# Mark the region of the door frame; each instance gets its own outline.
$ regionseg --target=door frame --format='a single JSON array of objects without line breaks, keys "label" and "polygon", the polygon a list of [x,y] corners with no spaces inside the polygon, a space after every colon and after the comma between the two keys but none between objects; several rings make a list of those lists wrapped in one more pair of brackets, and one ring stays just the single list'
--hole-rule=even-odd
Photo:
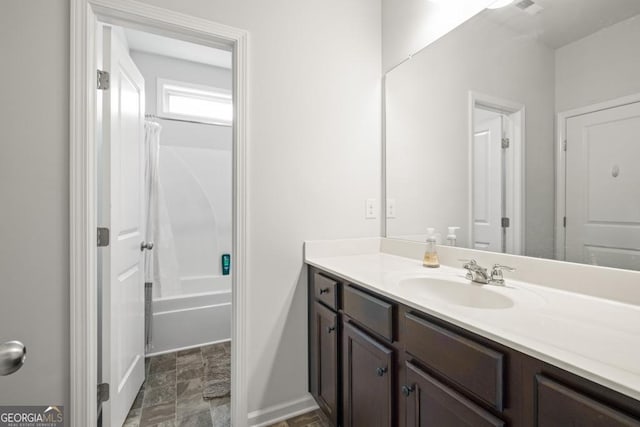
[{"label": "door frame", "polygon": [[511,198],[513,206],[512,237],[513,255],[524,255],[525,241],[526,200],[524,196],[526,185],[525,165],[526,133],[526,109],[524,104],[469,90],[468,113],[468,156],[467,160],[468,180],[468,241],[470,247],[473,241],[473,156],[474,136],[475,108],[479,106],[494,110],[508,115],[515,116],[517,123],[510,128],[510,136],[513,140],[514,169],[513,173],[514,183],[514,190]]},{"label": "door frame", "polygon": [[555,201],[555,219],[554,236],[555,244],[554,251],[556,260],[565,260],[565,247],[566,239],[564,223],[564,218],[566,214],[566,153],[565,148],[567,120],[574,117],[635,103],[640,102],[640,93],[636,93],[586,106],[557,113],[556,118],[556,130],[555,153],[556,159],[555,192],[556,196]]},{"label": "door frame", "polygon": [[97,66],[96,31],[99,22],[123,25],[218,48],[225,48],[233,52],[234,123],[233,128],[233,223],[232,310],[231,418],[234,426],[245,427],[248,421],[247,392],[246,353],[246,190],[247,181],[246,168],[248,77],[247,73],[248,33],[244,30],[132,0],[71,0],[70,9],[70,178],[70,403],[69,414],[71,427],[93,426],[97,421],[97,401],[96,397],[97,375],[97,191],[96,137],[97,121],[96,71]]}]

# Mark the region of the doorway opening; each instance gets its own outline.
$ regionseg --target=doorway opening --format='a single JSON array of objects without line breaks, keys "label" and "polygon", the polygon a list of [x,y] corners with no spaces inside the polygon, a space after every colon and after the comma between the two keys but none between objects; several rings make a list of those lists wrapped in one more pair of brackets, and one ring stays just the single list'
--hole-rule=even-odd
[{"label": "doorway opening", "polygon": [[[199,349],[202,362],[199,371],[206,375],[205,366],[220,368],[217,356],[225,355],[226,400],[223,405],[226,421],[242,427],[247,423],[246,399],[232,397],[246,395],[244,354],[245,220],[246,61],[247,39],[246,31],[150,5],[120,0],[72,0],[71,6],[70,159],[71,296],[71,391],[70,426],[122,425],[140,391],[152,389],[150,381],[153,361],[145,366],[146,356],[158,357],[158,367],[173,357],[174,379],[179,382],[180,365],[188,365]],[[165,49],[171,41],[220,50],[230,64],[230,84],[225,85],[166,75],[148,87],[141,65],[133,62],[133,30],[168,39],[159,44]],[[177,126],[204,126],[231,135],[231,146],[193,147],[184,141],[212,141],[201,134],[184,138],[178,131],[177,148],[156,137],[157,157],[152,156],[154,135],[163,125],[162,120]],[[210,196],[214,193],[231,200],[225,223]],[[164,321],[180,333],[162,327],[161,317],[176,313],[192,316],[181,324]],[[158,250],[159,269],[153,268],[154,252],[164,242],[187,255]],[[164,103],[148,102],[144,93],[154,91],[163,93]],[[225,320],[217,322],[211,315],[212,307],[226,307]],[[197,63],[194,59],[164,52],[142,52]],[[184,174],[160,175],[166,161]],[[160,404],[163,393],[152,393],[141,400]],[[209,228],[188,234],[194,218],[199,225],[209,224]],[[208,236],[200,250],[188,246],[204,234]],[[168,274],[162,257],[174,260],[174,274]],[[207,179],[214,171],[226,173],[225,178],[216,177],[213,188]],[[164,193],[165,223],[160,209],[149,209],[150,205],[159,205]],[[172,240],[154,231],[148,224],[168,230]],[[219,151],[215,154],[194,155],[195,149]],[[145,324],[145,289],[150,313]],[[149,190],[163,180],[163,192]],[[205,262],[197,262],[197,258],[217,253]],[[230,278],[231,284],[211,279],[217,277]],[[175,198],[179,196],[181,207],[188,209],[176,210]],[[208,425],[198,417],[186,421]],[[157,386],[171,377],[155,378]],[[177,405],[175,401],[173,418],[178,421]],[[203,269],[199,275],[181,273]],[[221,157],[226,159],[224,167],[217,167]],[[205,318],[205,324],[197,321],[197,313]],[[232,300],[209,301],[213,296]],[[146,212],[156,214],[156,218],[147,218]],[[180,389],[193,393],[193,386]]]},{"label": "doorway opening", "polygon": [[109,400],[98,408],[99,418],[105,426],[170,422],[209,425],[214,417],[224,423],[229,423],[232,277],[230,266],[233,259],[232,232],[233,73],[231,52],[111,24],[98,24],[96,35],[99,69],[108,82],[100,88],[97,99],[98,169],[98,227],[109,230],[110,244],[98,251],[98,381],[111,387]]},{"label": "doorway opening", "polygon": [[524,150],[525,135],[524,130],[525,114],[524,105],[494,97],[471,92],[469,106],[469,207],[469,238],[473,249],[514,254],[522,254],[524,249]]},{"label": "doorway opening", "polygon": [[101,383],[111,385],[109,400],[98,408],[99,417],[106,426],[172,421],[177,423],[196,422],[203,426],[214,417],[227,423],[217,412],[229,415],[232,278],[230,266],[233,259],[232,236],[232,158],[233,80],[231,52],[111,24],[99,24],[96,35],[99,67],[102,76],[108,76],[108,83],[99,87],[97,127],[98,194],[98,226],[109,231],[111,243],[98,251],[98,378]]}]

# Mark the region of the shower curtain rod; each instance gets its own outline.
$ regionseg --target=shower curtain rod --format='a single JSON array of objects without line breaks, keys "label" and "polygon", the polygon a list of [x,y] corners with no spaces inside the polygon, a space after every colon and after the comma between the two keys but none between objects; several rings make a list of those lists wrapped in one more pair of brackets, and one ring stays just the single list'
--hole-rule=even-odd
[{"label": "shower curtain rod", "polygon": [[226,127],[231,127],[231,125],[205,122],[193,120],[182,119],[163,117],[152,114],[145,114],[145,118],[150,119],[155,119],[173,121],[189,123],[201,124],[213,126]]}]

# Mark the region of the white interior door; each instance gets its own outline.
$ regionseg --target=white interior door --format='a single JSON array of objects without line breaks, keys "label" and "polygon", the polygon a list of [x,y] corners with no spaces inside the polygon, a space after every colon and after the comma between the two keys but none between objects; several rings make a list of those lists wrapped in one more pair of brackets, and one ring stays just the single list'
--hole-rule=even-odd
[{"label": "white interior door", "polygon": [[473,229],[473,248],[498,252],[503,252],[503,231],[501,222],[502,214],[502,155],[501,151],[502,129],[502,116],[496,113],[496,117],[481,122],[475,125],[473,140],[473,195],[472,199]]},{"label": "white interior door", "polygon": [[568,118],[566,124],[567,145],[566,160],[566,230],[565,259],[569,261],[629,269],[640,270],[640,166],[640,103],[635,103]]},{"label": "white interior door", "polygon": [[144,175],[144,79],[130,58],[124,37],[106,25],[103,32],[103,66],[110,74],[110,89],[103,94],[103,130],[104,158],[102,162],[104,179],[102,196],[105,208],[103,223],[110,228],[110,245],[102,250],[102,381],[110,383],[110,400],[103,405],[103,425],[111,427],[121,427],[144,379],[144,283],[141,246],[144,236],[144,218],[143,197]]}]

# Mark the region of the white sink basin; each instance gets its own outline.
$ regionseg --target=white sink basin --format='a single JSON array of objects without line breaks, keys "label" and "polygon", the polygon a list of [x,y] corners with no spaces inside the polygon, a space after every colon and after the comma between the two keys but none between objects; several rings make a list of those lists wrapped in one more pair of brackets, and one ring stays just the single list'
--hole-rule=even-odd
[{"label": "white sink basin", "polygon": [[513,306],[514,302],[511,298],[495,291],[486,285],[468,284],[450,280],[424,277],[400,280],[399,287],[408,291],[422,298],[437,300],[448,304],[457,305],[474,308],[491,309],[505,309]]}]

